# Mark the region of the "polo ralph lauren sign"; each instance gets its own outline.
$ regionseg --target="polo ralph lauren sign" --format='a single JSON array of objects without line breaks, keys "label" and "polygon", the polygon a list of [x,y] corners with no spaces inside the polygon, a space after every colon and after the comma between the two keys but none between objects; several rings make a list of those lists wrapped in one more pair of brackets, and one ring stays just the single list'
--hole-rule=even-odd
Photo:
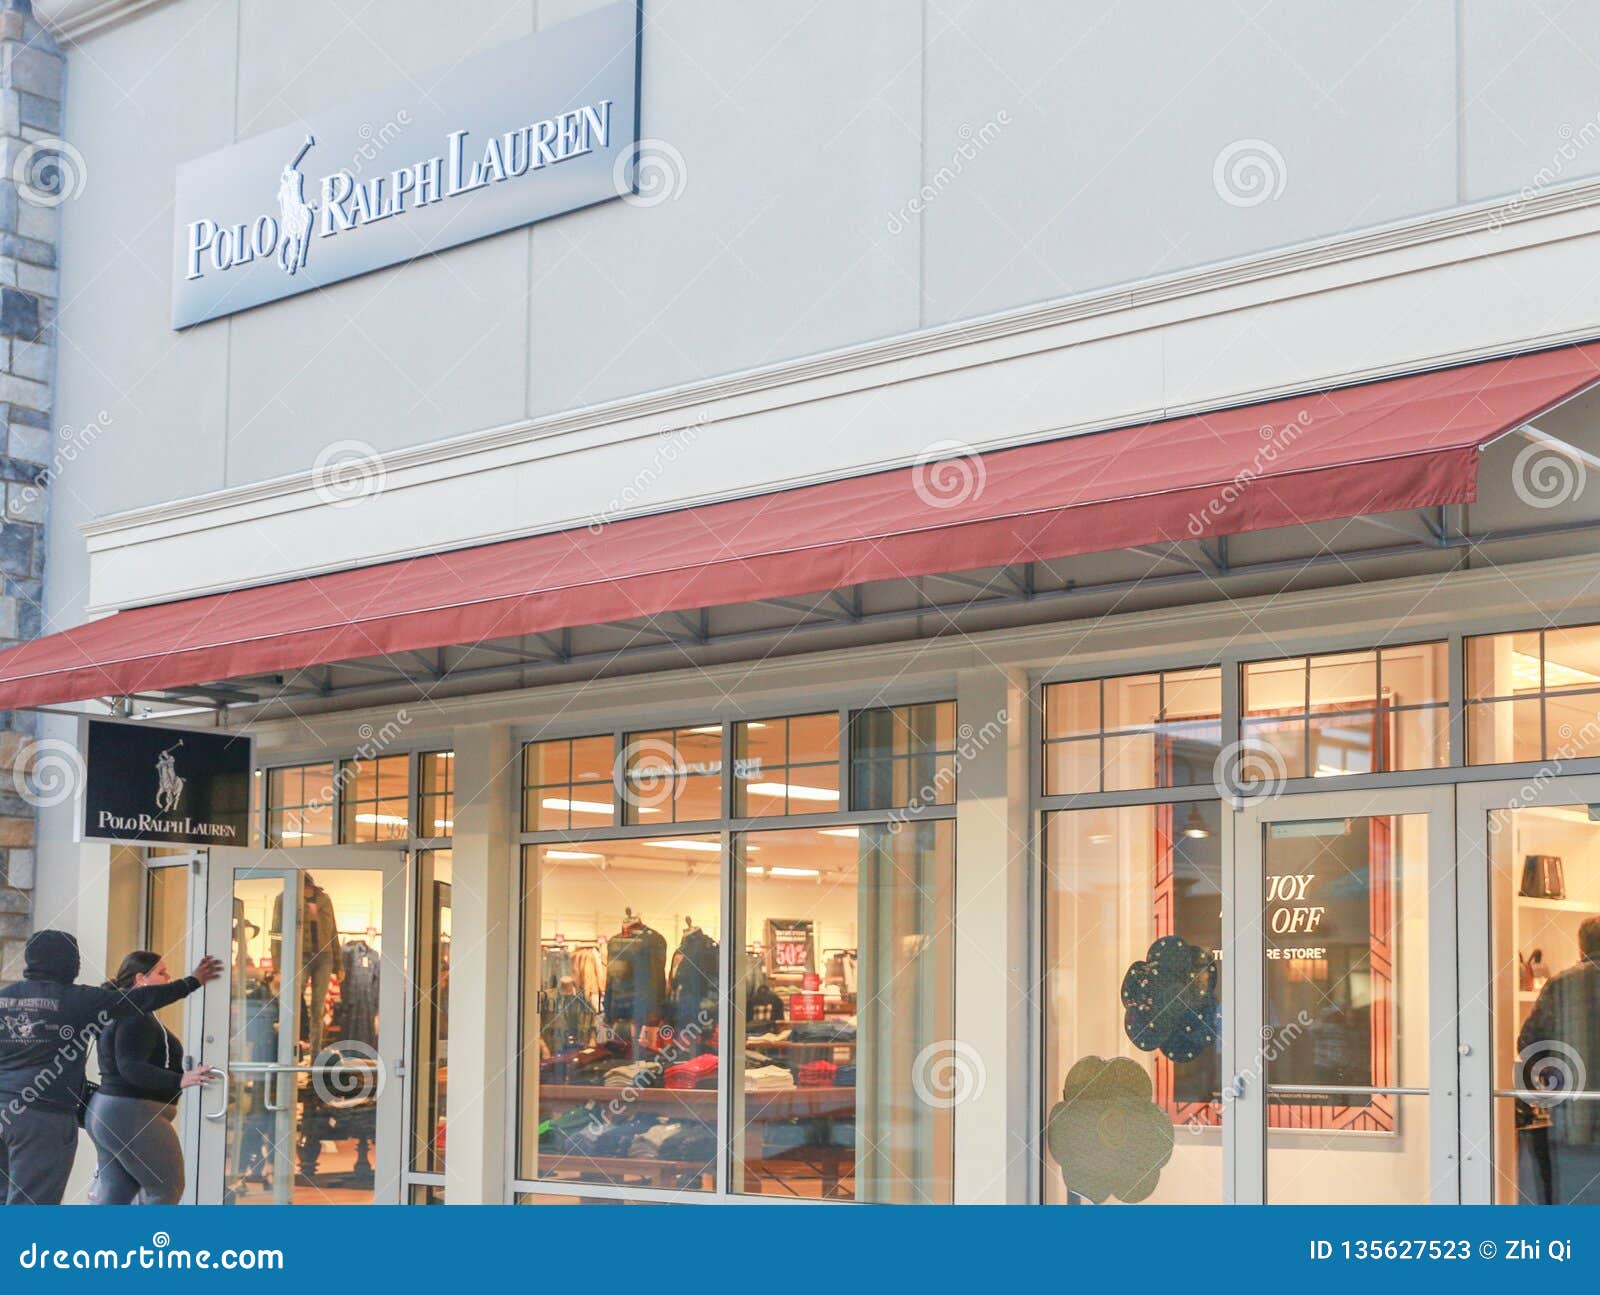
[{"label": "polo ralph lauren sign", "polygon": [[80,747],[82,760],[81,831],[82,839],[157,844],[248,845],[248,824],[252,772],[252,742],[247,736],[220,730],[192,730],[88,717],[81,722]]},{"label": "polo ralph lauren sign", "polygon": [[638,134],[640,11],[637,0],[624,0],[463,61],[444,75],[315,115],[315,119],[261,135],[179,167],[177,178],[173,323],[179,329],[608,200],[635,190]]}]

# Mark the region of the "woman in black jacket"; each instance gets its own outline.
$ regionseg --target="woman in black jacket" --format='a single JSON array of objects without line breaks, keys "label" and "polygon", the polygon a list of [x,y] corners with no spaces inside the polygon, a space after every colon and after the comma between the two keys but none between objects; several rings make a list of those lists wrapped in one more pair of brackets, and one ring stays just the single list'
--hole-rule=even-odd
[{"label": "woman in black jacket", "polygon": [[[184,1189],[184,1167],[181,1143],[174,1126],[180,1090],[205,1084],[214,1074],[206,1065],[183,1071],[181,1043],[154,1015],[144,1014],[110,1022],[98,1040],[101,1087],[89,1101],[85,1126],[99,1153],[98,1170],[88,1196],[94,1204],[176,1204]],[[170,982],[171,976],[159,953],[138,950],[125,957],[118,974],[108,987],[125,990]]]}]

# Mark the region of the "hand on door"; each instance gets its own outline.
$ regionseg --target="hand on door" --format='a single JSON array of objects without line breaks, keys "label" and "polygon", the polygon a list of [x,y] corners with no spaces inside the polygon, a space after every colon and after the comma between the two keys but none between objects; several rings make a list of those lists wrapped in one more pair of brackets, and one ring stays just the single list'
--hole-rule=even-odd
[{"label": "hand on door", "polygon": [[185,1072],[182,1076],[180,1082],[180,1088],[186,1088],[203,1086],[220,1077],[217,1071],[207,1065],[199,1065]]},{"label": "hand on door", "polygon": [[203,957],[197,965],[193,973],[194,978],[199,981],[202,986],[216,980],[222,973],[223,965],[219,959],[208,955]]}]

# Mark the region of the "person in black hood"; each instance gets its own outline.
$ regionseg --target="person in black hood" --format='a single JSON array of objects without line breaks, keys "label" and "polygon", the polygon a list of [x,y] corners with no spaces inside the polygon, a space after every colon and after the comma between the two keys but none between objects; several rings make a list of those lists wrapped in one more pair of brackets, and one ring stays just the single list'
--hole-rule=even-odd
[{"label": "person in black hood", "polygon": [[192,975],[180,981],[125,990],[74,984],[82,965],[76,939],[67,932],[48,930],[37,932],[26,944],[24,979],[0,989],[0,1184],[6,1204],[60,1204],[77,1148],[77,1115],[85,1084],[85,1062],[92,1039],[109,1023],[154,1011],[183,998],[218,976],[223,968],[217,958],[203,957]]}]

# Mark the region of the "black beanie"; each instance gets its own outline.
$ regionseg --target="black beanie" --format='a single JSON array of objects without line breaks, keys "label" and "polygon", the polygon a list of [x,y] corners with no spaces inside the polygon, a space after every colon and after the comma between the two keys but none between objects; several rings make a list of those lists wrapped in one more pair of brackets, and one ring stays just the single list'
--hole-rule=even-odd
[{"label": "black beanie", "polygon": [[79,946],[74,936],[66,932],[48,929],[35,933],[25,945],[25,978],[32,980],[48,980],[72,983],[77,979],[81,966]]}]

